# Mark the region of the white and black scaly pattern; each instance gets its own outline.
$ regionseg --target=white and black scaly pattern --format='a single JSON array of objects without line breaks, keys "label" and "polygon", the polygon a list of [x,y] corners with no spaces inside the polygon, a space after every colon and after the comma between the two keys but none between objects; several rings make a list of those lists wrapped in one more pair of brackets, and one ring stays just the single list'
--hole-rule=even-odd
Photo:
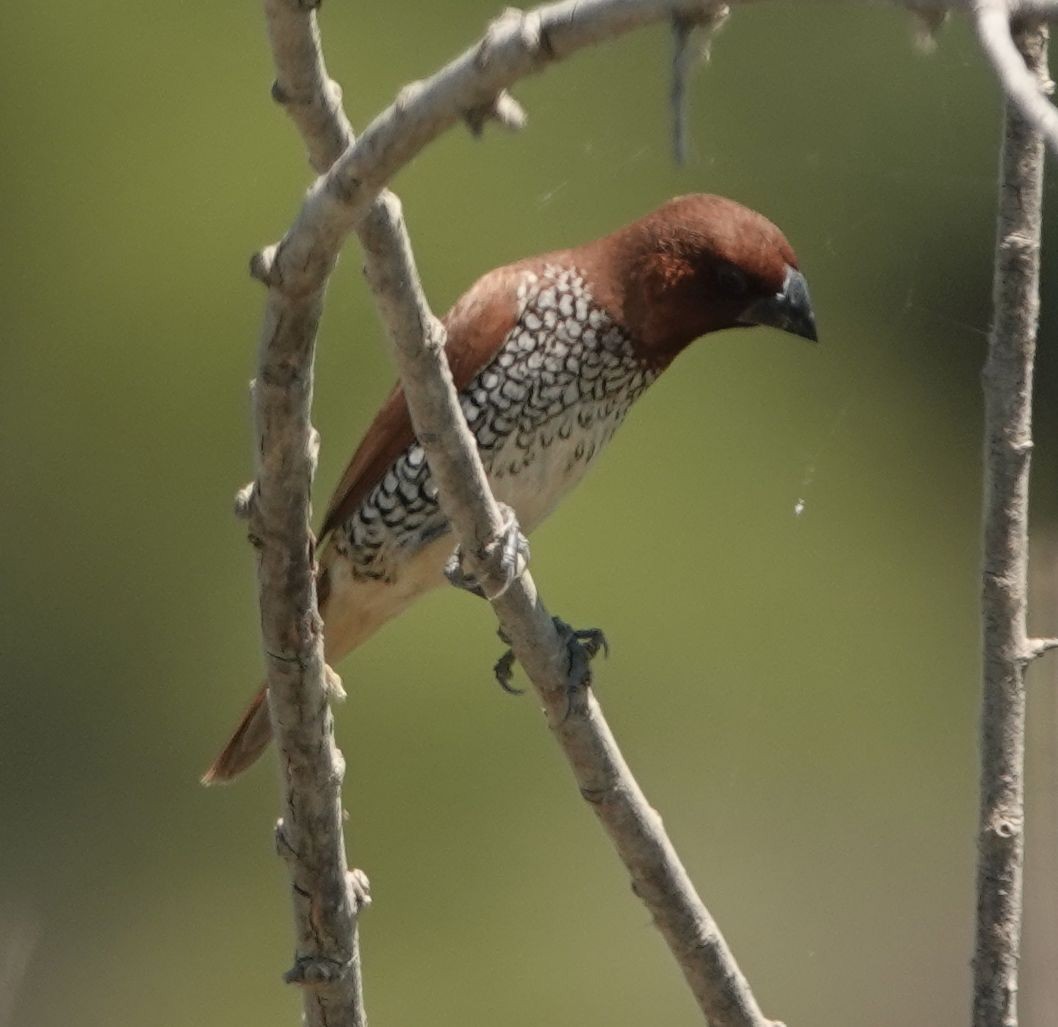
[{"label": "white and black scaly pattern", "polygon": [[[632,403],[659,374],[635,358],[629,338],[595,302],[580,271],[548,265],[541,273],[525,272],[518,290],[520,316],[495,357],[460,394],[462,409],[477,443],[497,499],[514,507],[523,530],[529,532],[547,515],[564,493],[577,483],[619,426]],[[421,445],[414,443],[394,464],[351,517],[336,531],[336,547],[351,561],[355,577],[392,580],[402,557],[448,531]]]}]

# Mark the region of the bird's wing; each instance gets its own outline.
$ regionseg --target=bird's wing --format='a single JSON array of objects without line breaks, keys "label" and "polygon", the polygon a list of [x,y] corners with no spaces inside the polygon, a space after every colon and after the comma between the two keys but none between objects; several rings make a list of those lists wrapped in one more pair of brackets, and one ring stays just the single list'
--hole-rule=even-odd
[{"label": "bird's wing", "polygon": [[[520,266],[513,265],[489,272],[465,293],[444,318],[447,337],[445,351],[457,391],[462,390],[491,362],[516,324],[519,316],[517,289],[521,273]],[[320,532],[321,538],[348,519],[393,464],[416,438],[402,388],[398,384],[391,392],[368,429],[340,480],[327,508]]]}]

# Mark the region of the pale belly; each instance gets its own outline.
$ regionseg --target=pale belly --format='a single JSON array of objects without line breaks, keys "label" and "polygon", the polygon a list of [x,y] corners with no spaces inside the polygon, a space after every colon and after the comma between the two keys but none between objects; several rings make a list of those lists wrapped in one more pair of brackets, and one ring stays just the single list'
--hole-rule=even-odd
[{"label": "pale belly", "polygon": [[[580,482],[616,429],[625,412],[616,410],[608,416],[599,416],[586,429],[572,421],[568,437],[562,437],[557,428],[551,433],[543,433],[528,452],[510,438],[496,451],[491,461],[490,484],[497,500],[513,508],[523,532],[528,534],[542,523],[566,494]],[[543,445],[543,438],[551,438],[547,446]]]},{"label": "pale belly", "polygon": [[[440,521],[426,520],[427,534],[392,532],[373,554],[370,566],[382,572],[365,574],[357,565],[355,553],[341,552],[329,539],[318,556],[327,578],[327,601],[323,607],[327,660],[335,661],[375,633],[382,625],[405,610],[417,597],[444,583],[443,568],[456,543],[441,517]],[[489,479],[496,499],[514,509],[522,532],[529,535],[549,515],[560,500],[581,480],[622,420],[626,407],[612,406],[586,424],[559,422],[552,431],[538,432],[528,449],[511,437],[485,455],[490,472]]]}]

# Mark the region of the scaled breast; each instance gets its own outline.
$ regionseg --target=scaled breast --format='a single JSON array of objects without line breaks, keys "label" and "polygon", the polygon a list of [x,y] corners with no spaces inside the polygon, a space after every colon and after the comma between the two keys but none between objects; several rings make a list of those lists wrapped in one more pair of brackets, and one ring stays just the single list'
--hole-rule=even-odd
[{"label": "scaled breast", "polygon": [[[461,404],[497,498],[514,507],[524,531],[531,531],[581,477],[624,418],[629,407],[658,374],[635,359],[630,340],[594,302],[588,285],[577,269],[546,265],[541,272],[524,272],[518,291],[520,317],[494,358],[460,394]],[[334,543],[351,560],[355,576],[392,580],[403,557],[448,530],[420,444],[414,443],[404,452],[342,528]]]}]

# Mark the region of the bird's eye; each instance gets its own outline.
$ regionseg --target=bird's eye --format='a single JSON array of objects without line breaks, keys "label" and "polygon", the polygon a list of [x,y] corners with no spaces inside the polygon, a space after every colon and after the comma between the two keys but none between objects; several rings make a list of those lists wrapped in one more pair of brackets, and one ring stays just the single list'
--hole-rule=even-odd
[{"label": "bird's eye", "polygon": [[745,275],[736,267],[730,264],[721,264],[717,270],[717,283],[722,293],[735,297],[741,297],[747,292],[748,286]]}]

